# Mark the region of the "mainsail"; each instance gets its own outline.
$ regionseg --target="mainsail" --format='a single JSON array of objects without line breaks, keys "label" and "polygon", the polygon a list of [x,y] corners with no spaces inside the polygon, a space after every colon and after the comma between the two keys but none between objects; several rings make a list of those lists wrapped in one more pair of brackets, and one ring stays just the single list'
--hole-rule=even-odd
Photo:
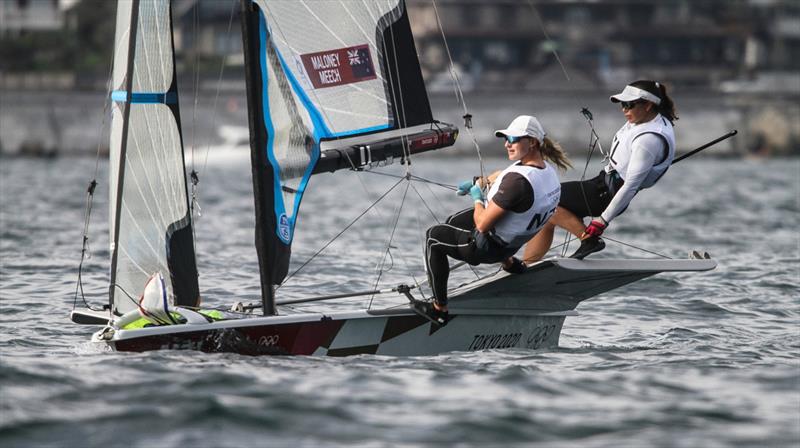
[{"label": "mainsail", "polygon": [[265,0],[242,0],[242,11],[256,215],[256,242],[260,265],[265,314],[273,314],[272,289],[287,276],[291,245],[300,202],[311,175],[316,172],[352,168],[394,157],[404,158],[412,153],[452,145],[458,130],[434,123],[420,70],[404,2],[400,0],[281,1]]},{"label": "mainsail", "polygon": [[191,219],[189,208],[180,124],[172,32],[172,20],[169,0],[119,0],[118,5],[113,74],[112,117],[110,144],[110,233],[112,265],[111,270],[110,302],[113,312],[120,314],[133,309],[149,277],[159,272],[165,277],[169,295],[178,305],[195,305],[200,302]]}]

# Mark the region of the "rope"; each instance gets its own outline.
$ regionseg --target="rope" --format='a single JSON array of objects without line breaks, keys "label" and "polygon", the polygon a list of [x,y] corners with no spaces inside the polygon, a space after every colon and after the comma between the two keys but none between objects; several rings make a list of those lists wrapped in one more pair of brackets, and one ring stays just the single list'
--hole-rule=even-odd
[{"label": "rope", "polygon": [[[191,163],[192,169],[190,175],[192,188],[190,206],[192,216],[197,216],[198,218],[202,216],[202,210],[199,203],[199,173],[196,168],[195,161],[195,145],[193,144],[191,151]],[[212,105],[212,121],[211,128],[217,129],[217,108],[221,87],[223,77],[226,65],[224,56],[221,60],[219,72],[216,84],[215,96]],[[193,111],[193,126],[195,126],[195,115],[199,93],[199,57],[196,50],[196,61],[195,65],[197,80],[195,94],[195,111]],[[231,9],[229,15],[229,19],[226,33],[226,37],[230,35],[237,1],[231,0]],[[208,163],[208,159],[210,152],[210,139],[206,142],[202,167],[199,171],[205,172]],[[193,233],[196,229],[192,226]],[[196,237],[192,240],[196,243]],[[199,8],[198,4],[195,9]],[[199,17],[198,22],[197,26],[199,26]],[[193,142],[194,143],[194,133],[193,135]]]},{"label": "rope", "polygon": [[[582,172],[579,185],[580,187],[582,197],[587,210],[591,210],[589,206],[589,202],[583,182],[586,178],[586,174],[595,149],[598,148],[601,154],[605,155],[601,145],[599,137],[593,125],[593,116],[591,112],[588,108],[583,108],[581,112],[586,119],[590,127],[589,144],[589,153]],[[567,251],[570,243],[576,239],[571,233],[566,232],[562,251],[562,257],[566,256]]]},{"label": "rope", "polygon": [[[220,69],[217,82],[217,86],[215,96],[212,107],[212,126],[216,129],[217,107],[224,71],[226,66],[225,61],[227,60],[223,57],[220,65]],[[237,2],[235,0],[231,0],[231,10],[229,14],[229,19],[226,33],[226,37],[230,35]],[[206,149],[202,171],[204,171],[207,165],[209,152],[210,152],[210,143],[206,144]]]},{"label": "rope", "polygon": [[[375,285],[373,289],[377,289],[385,265],[386,257],[391,255],[391,244],[397,228],[405,201],[411,182],[406,182],[406,188],[397,211],[391,233],[386,245],[385,251],[379,267]],[[374,298],[374,294],[372,294],[367,309],[371,308]]]},{"label": "rope", "polygon": [[102,143],[107,120],[109,115],[110,96],[112,88],[113,66],[113,48],[110,60],[106,83],[106,90],[103,103],[103,115],[97,142],[94,172],[88,188],[84,216],[84,224],[82,240],[81,258],[79,262],[76,286],[73,302],[73,311],[77,305],[77,298],[79,293],[84,304],[89,310],[96,311],[101,311],[92,308],[86,300],[82,283],[82,271],[84,260],[91,258],[91,252],[89,244],[89,230],[93,205],[94,192],[98,184],[97,179],[101,154]]},{"label": "rope", "polygon": [[73,311],[77,305],[77,299],[79,291],[84,305],[89,309],[93,311],[101,311],[91,307],[86,300],[82,283],[82,271],[84,260],[91,258],[91,252],[89,244],[89,227],[93,202],[93,196],[97,183],[94,179],[90,183],[87,192],[86,205],[84,219],[84,227],[83,232],[81,256],[78,268],[78,277],[73,302]]},{"label": "rope", "polygon": [[433,7],[438,27],[442,36],[442,40],[448,57],[450,73],[453,80],[457,100],[463,108],[465,124],[465,128],[470,136],[472,142],[475,148],[479,163],[480,176],[485,178],[485,171],[480,147],[476,138],[472,130],[472,116],[468,111],[466,103],[454,65],[450,49],[448,44],[435,0],[432,0]]}]

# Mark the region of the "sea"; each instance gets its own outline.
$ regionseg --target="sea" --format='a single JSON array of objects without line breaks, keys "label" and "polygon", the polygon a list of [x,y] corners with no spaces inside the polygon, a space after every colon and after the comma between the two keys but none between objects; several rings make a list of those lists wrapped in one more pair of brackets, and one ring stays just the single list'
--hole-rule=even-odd
[{"label": "sea", "polygon": [[[102,157],[0,158],[0,447],[154,447],[483,446],[578,447],[800,447],[800,159],[713,158],[701,154],[674,165],[656,187],[640,192],[629,209],[608,227],[608,248],[591,258],[686,258],[691,250],[707,252],[719,263],[715,271],[658,275],[584,301],[565,322],[558,348],[542,351],[515,349],[455,352],[423,357],[354,356],[342,358],[261,357],[182,351],[116,353],[88,342],[97,327],[72,324],[68,316],[73,307],[100,307],[107,301],[109,254],[108,231],[108,163]],[[426,228],[472,203],[452,190],[459,181],[507,166],[499,148],[482,148],[483,169],[477,158],[422,154],[411,161],[365,171],[315,175],[310,181],[298,216],[290,277],[277,293],[280,299],[361,291],[424,280],[422,237]],[[249,156],[244,148],[202,148],[187,154],[187,167],[199,171],[195,211],[196,248],[204,306],[226,308],[236,302],[257,303],[260,295]],[[384,306],[388,299],[375,295],[278,308],[281,314]],[[596,175],[602,165],[597,157],[588,161],[577,157],[564,180]],[[558,233],[550,257],[576,250]],[[475,272],[456,269],[450,285],[475,279]],[[88,198],[87,187],[94,178],[99,183],[94,195]],[[87,235],[86,257],[82,260],[83,234]]]}]

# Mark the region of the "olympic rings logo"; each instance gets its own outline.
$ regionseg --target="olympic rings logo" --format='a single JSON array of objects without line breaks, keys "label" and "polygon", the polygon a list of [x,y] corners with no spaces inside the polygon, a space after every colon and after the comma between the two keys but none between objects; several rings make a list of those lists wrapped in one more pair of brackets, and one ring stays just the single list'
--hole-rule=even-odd
[{"label": "olympic rings logo", "polygon": [[264,336],[260,337],[258,341],[259,345],[266,346],[274,346],[278,344],[279,339],[279,335],[272,335],[268,336]]}]

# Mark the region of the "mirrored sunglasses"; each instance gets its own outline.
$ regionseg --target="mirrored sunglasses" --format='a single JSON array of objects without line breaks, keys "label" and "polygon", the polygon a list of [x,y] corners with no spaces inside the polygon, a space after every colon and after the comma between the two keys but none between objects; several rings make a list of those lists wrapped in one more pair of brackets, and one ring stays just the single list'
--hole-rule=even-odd
[{"label": "mirrored sunglasses", "polygon": [[513,144],[522,140],[526,136],[515,137],[506,135],[505,137],[506,141],[510,144]]},{"label": "mirrored sunglasses", "polygon": [[639,104],[643,103],[645,101],[641,100],[637,100],[629,102],[621,101],[620,103],[621,107],[625,110],[629,110],[634,108]]}]

